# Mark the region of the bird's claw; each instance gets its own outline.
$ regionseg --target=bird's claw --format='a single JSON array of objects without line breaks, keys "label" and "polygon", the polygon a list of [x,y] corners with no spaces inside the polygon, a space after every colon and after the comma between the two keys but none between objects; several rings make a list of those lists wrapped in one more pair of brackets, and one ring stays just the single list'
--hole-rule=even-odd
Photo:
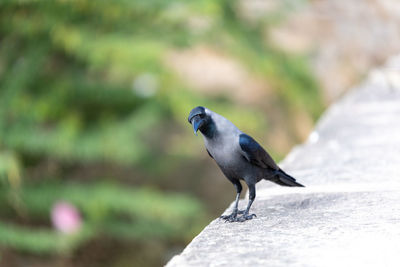
[{"label": "bird's claw", "polygon": [[[220,218],[225,220],[225,222],[242,222],[253,219],[253,218],[257,217],[256,214],[247,214],[243,211],[238,211],[237,213],[233,213],[229,215],[224,215],[220,216]],[[242,216],[238,217],[237,218],[237,214],[243,214]]]},{"label": "bird's claw", "polygon": [[223,215],[219,217],[224,220],[226,221],[224,222],[231,222],[235,221],[235,220],[237,217],[237,213],[235,212],[231,213],[233,214],[227,215]]},{"label": "bird's claw", "polygon": [[239,222],[242,222],[253,219],[253,218],[257,217],[256,214],[243,214],[242,216],[237,218]]}]

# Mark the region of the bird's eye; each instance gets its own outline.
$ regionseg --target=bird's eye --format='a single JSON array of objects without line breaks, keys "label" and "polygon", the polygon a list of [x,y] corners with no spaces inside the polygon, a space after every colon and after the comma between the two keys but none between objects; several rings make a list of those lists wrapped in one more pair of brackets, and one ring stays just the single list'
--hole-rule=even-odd
[{"label": "bird's eye", "polygon": [[204,118],[205,116],[206,115],[202,113],[198,116],[200,116],[200,118]]}]

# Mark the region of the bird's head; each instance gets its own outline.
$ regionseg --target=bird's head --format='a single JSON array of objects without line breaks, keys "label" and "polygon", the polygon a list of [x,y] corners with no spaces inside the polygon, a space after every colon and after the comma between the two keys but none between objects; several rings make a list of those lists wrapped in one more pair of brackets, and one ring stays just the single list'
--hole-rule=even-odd
[{"label": "bird's head", "polygon": [[192,109],[188,117],[188,122],[192,124],[195,135],[197,135],[197,131],[199,130],[204,133],[211,123],[212,122],[210,114],[207,111],[207,109],[201,106],[199,106]]}]

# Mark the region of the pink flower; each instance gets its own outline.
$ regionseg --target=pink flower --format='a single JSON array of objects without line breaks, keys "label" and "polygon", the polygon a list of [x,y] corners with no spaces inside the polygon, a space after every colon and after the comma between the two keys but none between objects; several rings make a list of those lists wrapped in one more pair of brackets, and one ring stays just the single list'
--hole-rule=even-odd
[{"label": "pink flower", "polygon": [[53,226],[59,231],[68,234],[73,233],[79,230],[81,226],[82,220],[79,212],[76,207],[69,203],[64,201],[59,201],[53,205],[51,212],[51,218]]}]

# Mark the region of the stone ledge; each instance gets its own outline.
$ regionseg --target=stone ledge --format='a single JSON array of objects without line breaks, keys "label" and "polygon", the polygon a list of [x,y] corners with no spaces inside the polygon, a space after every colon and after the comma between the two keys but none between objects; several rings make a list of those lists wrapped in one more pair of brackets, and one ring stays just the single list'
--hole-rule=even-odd
[{"label": "stone ledge", "polygon": [[[365,83],[353,90],[340,101],[333,105],[323,116],[307,142],[293,150],[282,163],[284,169],[298,179],[307,188],[287,188],[279,187],[267,182],[257,183],[257,197],[251,210],[259,217],[244,223],[225,223],[218,218],[209,224],[187,247],[181,254],[174,257],[166,266],[350,266],[396,266],[400,261],[400,103],[400,56],[393,59],[384,67],[371,73]],[[248,203],[246,198],[239,205],[243,207]]]}]

